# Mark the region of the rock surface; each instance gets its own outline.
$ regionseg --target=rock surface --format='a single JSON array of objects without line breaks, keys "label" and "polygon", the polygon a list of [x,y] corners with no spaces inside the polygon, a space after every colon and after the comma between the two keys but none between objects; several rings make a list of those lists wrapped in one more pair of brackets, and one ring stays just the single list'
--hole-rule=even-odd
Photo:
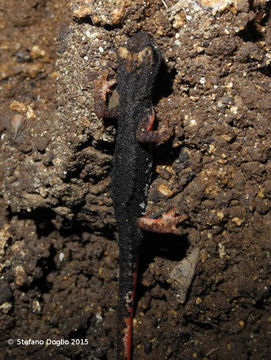
[{"label": "rock surface", "polygon": [[[184,238],[148,234],[143,254],[134,333],[134,359],[240,359],[261,360],[270,358],[270,272],[271,182],[270,151],[271,145],[271,77],[270,67],[271,31],[270,2],[262,0],[208,1],[141,1],[76,0],[69,3],[58,1],[30,0],[19,2],[11,0],[2,4],[0,11],[1,44],[0,61],[1,117],[0,196],[0,316],[1,338],[0,359],[115,359],[115,312],[117,292],[118,258],[114,216],[110,194],[110,174],[116,128],[115,121],[98,119],[93,112],[93,80],[106,68],[114,78],[117,63],[114,49],[137,31],[148,31],[153,35],[163,54],[164,61],[156,87],[154,102],[157,119],[167,118],[175,133],[171,140],[155,148],[155,173],[148,197],[148,212],[152,214],[172,208],[187,215]],[[193,282],[180,278],[185,258],[196,248],[200,250]],[[7,339],[69,340],[69,345],[7,345]],[[184,304],[178,300],[179,286],[183,282],[186,288]],[[75,343],[71,339],[82,339]]]}]

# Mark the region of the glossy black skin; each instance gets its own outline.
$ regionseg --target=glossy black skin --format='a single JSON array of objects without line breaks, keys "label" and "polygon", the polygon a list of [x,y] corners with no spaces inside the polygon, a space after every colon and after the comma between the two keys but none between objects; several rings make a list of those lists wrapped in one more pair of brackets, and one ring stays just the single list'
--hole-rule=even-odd
[{"label": "glossy black skin", "polygon": [[118,333],[118,351],[117,360],[129,359],[130,355],[125,354],[125,350],[123,342],[123,332],[127,325],[125,321],[131,314],[131,308],[133,308],[133,298],[132,293],[135,289],[135,282],[134,277],[136,272],[138,257],[142,241],[142,235],[137,223],[138,219],[145,212],[147,191],[152,169],[152,157],[147,144],[140,143],[137,134],[139,129],[146,126],[153,111],[151,98],[155,79],[159,70],[161,59],[160,53],[155,46],[151,35],[143,32],[133,36],[118,50],[117,91],[119,95],[118,118],[118,129],[113,163],[112,182],[112,196],[119,237],[119,270],[118,319],[117,329]]}]

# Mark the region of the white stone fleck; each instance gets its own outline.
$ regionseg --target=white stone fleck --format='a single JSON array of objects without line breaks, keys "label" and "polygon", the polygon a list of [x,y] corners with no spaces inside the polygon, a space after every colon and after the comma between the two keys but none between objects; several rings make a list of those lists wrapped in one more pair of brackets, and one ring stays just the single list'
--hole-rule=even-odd
[{"label": "white stone fleck", "polygon": [[41,311],[41,306],[39,301],[35,299],[34,301],[33,299],[32,308],[33,312],[36,313],[40,313]]},{"label": "white stone fleck", "polygon": [[175,40],[174,43],[176,46],[181,46],[181,41],[179,40]]},{"label": "white stone fleck", "polygon": [[190,122],[190,126],[196,126],[197,125],[197,121],[195,119],[191,119]]},{"label": "white stone fleck", "polygon": [[64,260],[65,256],[65,255],[62,251],[59,255],[59,261],[62,262]]},{"label": "white stone fleck", "polygon": [[143,202],[138,205],[143,209],[145,209],[145,203]]},{"label": "white stone fleck", "polygon": [[4,303],[0,305],[0,310],[5,314],[7,314],[12,308],[12,303],[8,302],[4,302]]}]

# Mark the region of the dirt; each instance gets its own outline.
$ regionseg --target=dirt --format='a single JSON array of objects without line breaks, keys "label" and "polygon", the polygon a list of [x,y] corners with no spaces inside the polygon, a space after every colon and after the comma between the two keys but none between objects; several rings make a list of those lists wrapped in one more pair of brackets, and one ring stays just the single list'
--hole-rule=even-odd
[{"label": "dirt", "polygon": [[271,348],[270,330],[271,170],[270,162],[271,136],[271,65],[271,31],[270,2],[265,0],[185,1],[124,1],[88,0],[71,2],[36,0],[14,1],[0,2],[0,67],[1,113],[0,122],[1,148],[0,159],[1,201],[0,212],[0,359],[115,359],[115,322],[118,280],[118,251],[114,215],[110,193],[110,175],[116,128],[114,120],[98,119],[93,111],[93,82],[105,68],[114,78],[117,64],[115,49],[137,31],[149,31],[153,36],[164,57],[154,96],[155,113],[159,121],[168,120],[173,133],[171,140],[154,148],[155,170],[148,197],[148,213],[153,214],[174,208],[177,213],[187,215],[187,220],[182,224],[183,236],[166,236],[146,234],[140,267],[140,277],[134,326],[134,359],[177,359],[184,360],[269,359]]}]

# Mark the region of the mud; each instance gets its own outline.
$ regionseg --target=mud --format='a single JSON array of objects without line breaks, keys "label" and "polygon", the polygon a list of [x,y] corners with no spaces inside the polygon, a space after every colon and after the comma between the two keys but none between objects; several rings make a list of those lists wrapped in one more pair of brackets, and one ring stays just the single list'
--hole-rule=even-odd
[{"label": "mud", "polygon": [[187,220],[181,224],[183,236],[147,234],[140,266],[140,278],[134,326],[134,359],[206,359],[213,360],[240,359],[259,360],[270,358],[270,284],[271,176],[270,156],[271,30],[270,1],[175,1],[171,0],[159,1],[74,1],[69,4],[61,1],[29,0],[19,2],[12,0],[0,3],[0,111],[0,180],[1,186],[0,205],[0,359],[115,359],[115,323],[118,277],[118,250],[114,216],[110,194],[110,174],[116,128],[116,121],[98,119],[93,112],[93,82],[105,68],[111,77],[115,77],[116,61],[115,49],[137,31],[149,31],[154,37],[165,58],[153,97],[158,124],[167,118],[174,134],[169,141],[154,148],[155,170],[148,198],[148,213],[152,215],[174,208],[177,213],[187,215]]}]

